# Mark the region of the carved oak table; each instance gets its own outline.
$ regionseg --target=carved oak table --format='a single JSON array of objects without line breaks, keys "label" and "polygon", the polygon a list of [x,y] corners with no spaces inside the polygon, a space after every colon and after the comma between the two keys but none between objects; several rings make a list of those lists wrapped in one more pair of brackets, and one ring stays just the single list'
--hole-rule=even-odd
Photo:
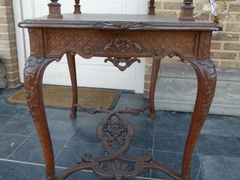
[{"label": "carved oak table", "polygon": [[[26,62],[25,68],[24,79],[25,91],[28,104],[41,144],[46,166],[46,179],[50,180],[57,179],[65,179],[74,172],[85,169],[91,169],[97,174],[105,178],[115,177],[117,179],[134,177],[140,174],[144,168],[156,169],[165,173],[174,179],[182,179],[187,180],[191,179],[190,173],[191,169],[191,160],[195,144],[203,124],[207,116],[215,90],[216,80],[216,73],[214,65],[210,58],[210,50],[212,31],[216,31],[222,29],[213,22],[196,22],[192,16],[193,7],[191,5],[192,1],[184,1],[181,18],[166,18],[157,16],[145,15],[123,15],[81,14],[79,1],[76,1],[75,10],[74,14],[61,14],[60,5],[57,0],[53,0],[49,5],[50,12],[49,16],[26,20],[18,25],[29,30],[31,55]],[[166,56],[178,56],[183,62],[187,62],[192,65],[196,73],[198,82],[198,88],[195,106],[185,146],[182,164],[182,171],[180,175],[167,167],[154,161],[153,157],[149,155],[143,155],[143,157],[135,158],[124,155],[127,150],[134,135],[134,127],[121,115],[126,113],[136,115],[145,109],[150,108],[150,117],[155,119],[154,95],[157,77],[161,59]],[[76,117],[76,110],[77,106],[91,113],[107,113],[97,128],[97,135],[108,155],[101,157],[93,157],[89,154],[82,157],[80,162],[64,171],[61,175],[55,176],[55,171],[54,158],[51,139],[49,132],[44,106],[42,91],[42,79],[46,66],[54,61],[59,61],[66,52],[72,82],[73,100],[72,104],[71,117]],[[75,61],[75,53],[85,58],[90,58],[94,56],[103,57],[121,70],[124,70],[136,61],[140,62],[139,57],[153,57],[149,105],[138,109],[133,109],[114,111],[110,111],[99,109],[89,109],[77,104],[77,91]],[[119,141],[122,146],[119,150],[114,151],[111,146],[112,141]],[[102,170],[99,165],[104,162],[113,163],[108,167],[116,167]],[[154,14],[154,1],[150,1],[149,14]],[[127,163],[135,163],[136,169],[129,170]],[[120,133],[114,133],[111,128],[120,129]],[[112,117],[117,117],[117,120],[113,121]],[[121,63],[126,64],[121,67]]]}]

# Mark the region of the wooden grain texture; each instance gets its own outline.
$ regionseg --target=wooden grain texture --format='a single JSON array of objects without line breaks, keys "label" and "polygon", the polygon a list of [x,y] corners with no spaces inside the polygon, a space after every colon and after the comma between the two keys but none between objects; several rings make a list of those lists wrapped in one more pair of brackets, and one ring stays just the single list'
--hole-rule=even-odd
[{"label": "wooden grain texture", "polygon": [[[132,177],[140,173],[143,167],[162,171],[174,179],[191,180],[191,161],[194,148],[201,129],[206,118],[214,95],[216,83],[216,74],[215,67],[210,58],[211,35],[213,31],[221,30],[221,27],[212,22],[204,22],[194,21],[193,14],[192,0],[184,0],[182,8],[182,13],[180,19],[148,15],[109,15],[87,14],[61,14],[60,7],[56,0],[52,0],[49,5],[50,11],[49,16],[26,20],[18,24],[20,27],[29,29],[31,55],[26,62],[24,78],[25,92],[29,108],[42,146],[46,167],[46,179],[51,180],[55,180],[54,160],[53,151],[44,108],[42,90],[42,79],[46,66],[54,61],[59,61],[66,52],[72,82],[73,104],[77,103],[75,56],[77,54],[85,58],[91,58],[95,56],[102,57],[106,57],[106,61],[111,61],[119,70],[124,70],[133,63],[138,61],[137,57],[152,57],[153,59],[149,101],[150,117],[155,118],[154,98],[155,90],[161,59],[166,56],[172,57],[177,56],[183,61],[192,65],[196,73],[198,82],[198,88],[196,101],[187,138],[183,157],[182,170],[181,174],[176,173],[169,168],[156,163],[151,160],[126,158],[123,153],[115,152],[111,152],[110,157],[101,157],[97,158],[85,157],[85,161],[67,170],[56,179],[64,179],[77,170],[90,169],[103,177],[110,177],[108,173],[101,169],[96,165],[103,159],[117,157],[137,162],[137,167],[136,172],[129,172],[125,169],[118,179],[125,177]],[[154,14],[154,1],[150,1],[150,14]],[[72,106],[71,117],[76,117],[76,108]],[[121,152],[125,152],[128,146],[124,146]],[[116,162],[115,166],[121,166],[122,163]],[[104,147],[108,141],[103,141]],[[76,1],[76,5],[80,5],[80,2]],[[127,65],[121,67],[122,63]]]}]

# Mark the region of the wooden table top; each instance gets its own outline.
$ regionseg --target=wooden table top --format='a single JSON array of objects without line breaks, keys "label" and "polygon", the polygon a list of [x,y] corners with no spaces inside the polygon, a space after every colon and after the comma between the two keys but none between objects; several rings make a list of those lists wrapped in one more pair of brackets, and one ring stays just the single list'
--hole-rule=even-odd
[{"label": "wooden table top", "polygon": [[167,17],[155,15],[134,15],[126,14],[128,15],[122,14],[72,14],[63,14],[63,19],[48,19],[47,16],[39,17],[40,18],[27,19],[19,23],[19,26],[23,28],[69,28],[92,29],[108,29],[113,30],[111,29],[120,30],[204,30],[217,31],[222,30],[220,26],[213,22],[203,21],[180,21],[175,17]]}]

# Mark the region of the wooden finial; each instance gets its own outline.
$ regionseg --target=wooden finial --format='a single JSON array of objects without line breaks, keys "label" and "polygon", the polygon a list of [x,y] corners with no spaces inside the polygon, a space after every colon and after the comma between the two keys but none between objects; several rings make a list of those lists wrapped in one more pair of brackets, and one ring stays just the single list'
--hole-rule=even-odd
[{"label": "wooden finial", "polygon": [[48,4],[49,8],[49,12],[48,19],[62,19],[63,17],[61,13],[61,4],[56,2],[59,0],[51,0],[51,3]]},{"label": "wooden finial", "polygon": [[183,4],[184,2],[184,4],[181,8],[181,15],[179,19],[181,21],[193,21],[195,20],[193,16],[193,11],[194,7],[192,6],[193,0],[184,0]]},{"label": "wooden finial", "polygon": [[149,10],[148,15],[155,15],[155,0],[150,0],[149,5]]},{"label": "wooden finial", "polygon": [[81,0],[75,0],[74,10],[74,14],[81,14],[81,10],[80,7],[81,9],[80,1]]}]

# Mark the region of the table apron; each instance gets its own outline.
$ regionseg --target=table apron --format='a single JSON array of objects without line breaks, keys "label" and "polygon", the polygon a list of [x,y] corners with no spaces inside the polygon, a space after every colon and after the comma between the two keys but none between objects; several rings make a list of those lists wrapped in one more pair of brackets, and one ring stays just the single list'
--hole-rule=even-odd
[{"label": "table apron", "polygon": [[34,56],[40,58],[44,57],[49,58],[60,58],[67,52],[73,52],[85,58],[90,58],[94,56],[122,58],[143,57],[152,57],[155,59],[161,59],[167,56],[171,57],[179,55],[180,59],[193,60],[197,59],[201,61],[210,57],[210,48],[212,33],[211,31],[199,31],[195,30],[191,31],[157,30],[110,30],[78,29],[64,28],[60,29],[48,28],[29,28],[31,56]]}]

